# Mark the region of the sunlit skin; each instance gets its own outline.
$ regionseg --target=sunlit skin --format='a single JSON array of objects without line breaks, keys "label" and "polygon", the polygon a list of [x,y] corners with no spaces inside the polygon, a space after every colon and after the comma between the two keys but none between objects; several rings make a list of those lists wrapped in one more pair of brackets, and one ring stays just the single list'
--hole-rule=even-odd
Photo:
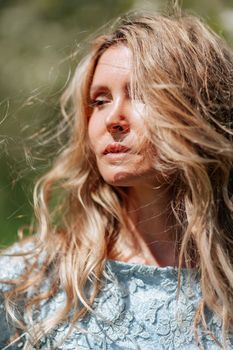
[{"label": "sunlit skin", "polygon": [[[98,167],[102,176],[106,182],[118,186],[130,186],[133,184],[148,184],[148,178],[155,174],[152,164],[153,160],[152,156],[148,157],[148,148],[138,151],[134,149],[139,140],[139,136],[145,129],[143,118],[143,112],[144,106],[142,102],[138,102],[132,101],[129,95],[129,91],[131,68],[130,58],[131,56],[129,49],[124,46],[120,46],[108,49],[101,57],[96,68],[92,84],[90,96],[92,101],[93,111],[89,123],[89,134],[91,143],[95,153]],[[129,152],[125,153],[113,153],[103,154],[103,151],[107,145],[117,143],[129,148]]]},{"label": "sunlit skin", "polygon": [[175,244],[173,235],[171,231],[172,221],[172,216],[169,211],[170,195],[162,176],[156,173],[153,166],[154,159],[153,154],[154,150],[147,144],[136,149],[143,132],[145,132],[144,111],[145,107],[142,102],[132,100],[129,93],[131,73],[131,52],[126,46],[118,45],[108,48],[99,59],[93,78],[90,90],[90,96],[92,108],[92,113],[89,120],[88,133],[91,147],[95,155],[98,168],[101,175],[106,182],[114,186],[127,186],[129,190],[129,202],[136,202],[138,206],[129,209],[129,216],[131,217],[135,235],[139,238],[144,253],[143,257],[134,257],[132,261],[163,266],[176,264],[174,249]]}]

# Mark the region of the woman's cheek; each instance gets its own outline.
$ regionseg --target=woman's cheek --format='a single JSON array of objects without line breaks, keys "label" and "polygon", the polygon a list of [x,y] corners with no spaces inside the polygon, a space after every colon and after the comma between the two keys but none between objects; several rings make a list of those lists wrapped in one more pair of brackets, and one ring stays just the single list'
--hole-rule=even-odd
[{"label": "woman's cheek", "polygon": [[143,101],[136,100],[134,101],[132,101],[132,107],[136,116],[143,118],[143,116],[145,113],[145,103],[141,102]]},{"label": "woman's cheek", "polygon": [[94,116],[90,118],[88,126],[88,135],[90,143],[92,147],[93,149],[96,143],[97,133],[97,127]]}]

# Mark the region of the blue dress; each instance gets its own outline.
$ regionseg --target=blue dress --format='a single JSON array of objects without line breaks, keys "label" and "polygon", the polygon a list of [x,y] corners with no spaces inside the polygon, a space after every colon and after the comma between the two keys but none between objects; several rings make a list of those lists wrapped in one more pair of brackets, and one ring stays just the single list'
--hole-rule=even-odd
[{"label": "blue dress", "polygon": [[[168,350],[179,349],[196,350],[200,348],[194,338],[193,323],[196,308],[201,298],[201,293],[198,273],[194,270],[190,271],[183,269],[181,273],[181,286],[178,300],[177,296],[178,269],[171,267],[158,267],[107,260],[105,269],[111,276],[111,280],[103,278],[103,286],[94,303],[93,307],[95,312],[89,314],[75,324],[69,335],[69,322],[61,324],[48,335],[43,338],[35,349],[41,349],[74,350],[78,349],[111,350],[145,350],[164,349]],[[23,257],[0,257],[0,278],[16,278],[24,268]],[[38,319],[43,319],[53,314],[63,305],[65,298],[64,291],[60,290],[55,296],[42,304]],[[1,299],[0,314],[0,350],[7,346],[7,339],[14,328],[6,320],[3,302]],[[204,350],[221,349],[213,339],[208,331],[198,326],[199,344]],[[217,316],[206,310],[206,316],[209,328],[217,339],[221,342],[221,322]],[[7,350],[23,349],[27,339],[27,334],[21,334],[13,344],[7,347]],[[233,349],[232,336],[227,337],[227,349]],[[1,293],[10,287],[0,284]],[[19,250],[18,246],[14,245],[13,252]],[[192,274],[189,280],[189,271]]]}]

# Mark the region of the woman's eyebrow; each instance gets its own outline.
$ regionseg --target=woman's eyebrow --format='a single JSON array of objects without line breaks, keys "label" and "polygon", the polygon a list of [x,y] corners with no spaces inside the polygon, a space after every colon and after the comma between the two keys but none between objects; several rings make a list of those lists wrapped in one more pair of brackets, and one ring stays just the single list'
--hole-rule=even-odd
[{"label": "woman's eyebrow", "polygon": [[[105,92],[110,90],[108,86],[104,85],[101,85],[97,84],[98,85],[91,85],[90,90],[90,96],[94,96],[95,94],[99,92],[104,92],[105,94]],[[130,94],[131,89],[130,86],[130,82],[126,82],[124,85],[124,91],[128,94]]]},{"label": "woman's eyebrow", "polygon": [[90,95],[94,95],[96,92],[100,91],[104,91],[109,90],[107,86],[103,85],[92,85],[90,88]]}]

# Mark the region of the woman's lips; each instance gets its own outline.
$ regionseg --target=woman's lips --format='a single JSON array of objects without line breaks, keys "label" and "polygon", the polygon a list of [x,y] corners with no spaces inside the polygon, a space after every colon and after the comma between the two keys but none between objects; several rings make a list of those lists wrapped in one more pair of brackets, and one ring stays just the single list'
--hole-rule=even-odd
[{"label": "woman's lips", "polygon": [[130,148],[119,143],[112,143],[114,144],[109,144],[105,149],[103,153],[104,158],[110,162],[110,164],[115,164],[115,165],[120,163],[121,164],[128,156],[128,152],[130,149]]},{"label": "woman's lips", "polygon": [[105,149],[103,153],[105,155],[115,155],[119,154],[126,153],[130,150],[128,147],[118,143],[112,143],[114,144],[109,144]]}]

